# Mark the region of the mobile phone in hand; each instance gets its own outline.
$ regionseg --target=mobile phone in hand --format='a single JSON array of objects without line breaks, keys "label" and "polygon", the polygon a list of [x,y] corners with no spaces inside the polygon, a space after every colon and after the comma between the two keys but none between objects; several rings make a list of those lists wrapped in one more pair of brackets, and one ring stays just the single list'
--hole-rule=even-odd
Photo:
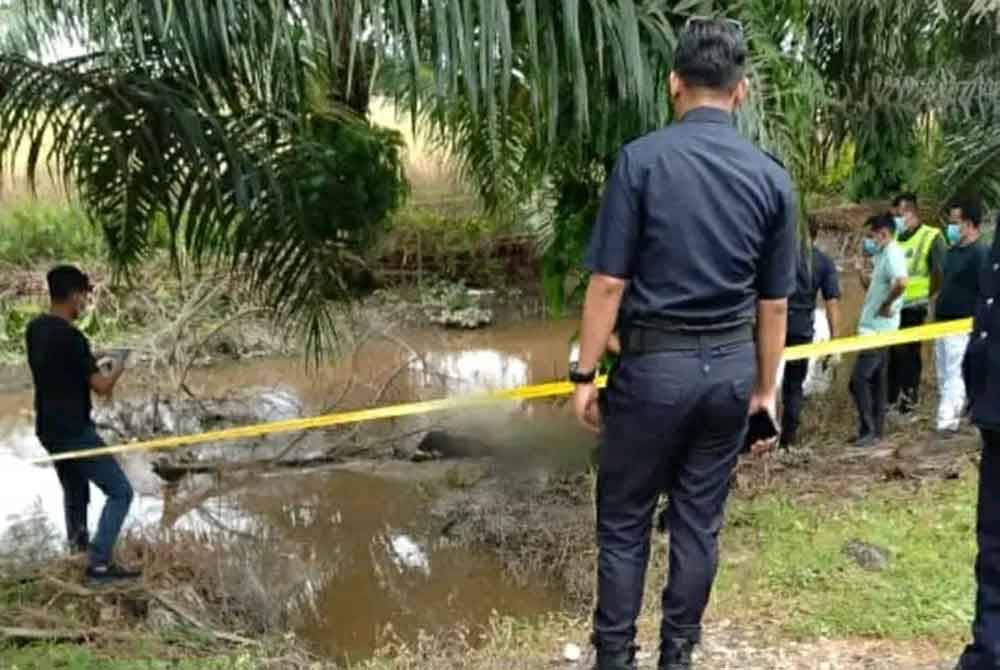
[{"label": "mobile phone in hand", "polygon": [[744,451],[750,451],[753,445],[760,441],[770,440],[779,436],[779,430],[771,414],[764,409],[760,409],[749,417],[749,423],[746,440],[744,446]]}]

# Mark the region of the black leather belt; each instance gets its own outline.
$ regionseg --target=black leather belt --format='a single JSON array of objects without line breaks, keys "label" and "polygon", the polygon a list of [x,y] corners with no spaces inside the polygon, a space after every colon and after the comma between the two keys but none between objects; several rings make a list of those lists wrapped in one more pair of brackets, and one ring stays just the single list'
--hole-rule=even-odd
[{"label": "black leather belt", "polygon": [[748,323],[726,329],[700,332],[669,330],[639,326],[634,326],[622,329],[620,337],[623,354],[636,354],[669,351],[693,351],[749,342],[754,339],[754,329],[752,323]]}]

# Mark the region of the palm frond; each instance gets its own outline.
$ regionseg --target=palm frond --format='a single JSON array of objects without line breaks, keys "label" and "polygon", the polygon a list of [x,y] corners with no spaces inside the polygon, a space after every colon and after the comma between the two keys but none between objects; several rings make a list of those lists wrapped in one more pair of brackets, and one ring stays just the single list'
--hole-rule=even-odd
[{"label": "palm frond", "polygon": [[[61,31],[110,32],[104,48],[82,57],[49,62],[14,53],[0,55],[0,156],[9,159],[27,147],[29,179],[45,166],[56,166],[66,183],[76,189],[91,220],[104,231],[115,267],[126,276],[147,255],[154,222],[166,220],[176,260],[183,254],[197,266],[226,264],[272,307],[279,323],[300,327],[313,354],[332,336],[334,301],[350,298],[364,270],[362,258],[372,235],[405,195],[399,134],[374,128],[341,102],[352,95],[334,86],[338,59],[317,48],[306,49],[305,33],[284,45],[275,36],[287,29],[267,25],[288,20],[290,7],[232,0],[185,11],[143,2],[142,29],[130,33],[136,3],[89,3],[90,15],[65,17],[47,3],[35,3],[37,11],[52,11]],[[222,20],[239,16],[250,19],[237,30]]]}]

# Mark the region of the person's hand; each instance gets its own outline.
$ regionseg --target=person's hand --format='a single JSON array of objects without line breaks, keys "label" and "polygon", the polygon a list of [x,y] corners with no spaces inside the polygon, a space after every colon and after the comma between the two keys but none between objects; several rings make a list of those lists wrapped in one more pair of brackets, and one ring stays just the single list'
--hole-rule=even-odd
[{"label": "person's hand", "polygon": [[[751,416],[762,410],[766,411],[772,420],[776,420],[777,412],[777,389],[767,391],[755,389],[751,396],[748,415]],[[773,449],[778,440],[778,436],[768,440],[760,440],[751,445],[751,453],[756,457],[763,456]]]},{"label": "person's hand", "polygon": [[574,391],[573,402],[574,414],[581,425],[587,430],[595,433],[600,431],[601,421],[600,411],[598,403],[598,392],[595,384],[577,384]]},{"label": "person's hand", "polygon": [[892,318],[895,312],[892,303],[884,303],[881,307],[878,313],[880,317],[887,318]]}]

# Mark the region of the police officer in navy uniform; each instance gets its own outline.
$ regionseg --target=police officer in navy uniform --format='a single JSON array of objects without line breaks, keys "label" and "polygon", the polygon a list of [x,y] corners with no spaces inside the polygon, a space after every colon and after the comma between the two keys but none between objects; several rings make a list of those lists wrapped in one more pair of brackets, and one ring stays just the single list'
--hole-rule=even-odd
[{"label": "police officer in navy uniform", "polygon": [[[669,85],[676,123],[624,146],[608,181],[586,261],[591,275],[582,318],[580,360],[571,371],[576,416],[587,428],[603,431],[597,483],[598,588],[593,635],[598,670],[625,670],[636,667],[634,642],[650,548],[652,517],[661,490],[669,495],[670,570],[663,600],[660,670],[688,670],[717,568],[717,541],[731,477],[747,436],[748,415],[759,410],[775,415],[778,367],[785,340],[788,296],[794,291],[798,244],[795,230],[796,200],[790,180],[782,166],[737,133],[732,114],[748,93],[745,72],[748,55],[741,26],[728,20],[691,20],[680,38]],[[622,352],[608,389],[606,413],[602,417],[593,383],[595,367],[617,322]]]},{"label": "police officer in navy uniform", "polygon": [[[980,294],[974,318],[973,329],[963,363],[963,375],[971,404],[973,422],[979,427],[983,440],[977,510],[977,541],[979,551],[975,567],[977,591],[972,643],[965,649],[958,666],[959,670],[1000,670],[1000,236],[995,235],[990,255],[980,274]],[[996,223],[1000,227],[1000,215]]]}]

